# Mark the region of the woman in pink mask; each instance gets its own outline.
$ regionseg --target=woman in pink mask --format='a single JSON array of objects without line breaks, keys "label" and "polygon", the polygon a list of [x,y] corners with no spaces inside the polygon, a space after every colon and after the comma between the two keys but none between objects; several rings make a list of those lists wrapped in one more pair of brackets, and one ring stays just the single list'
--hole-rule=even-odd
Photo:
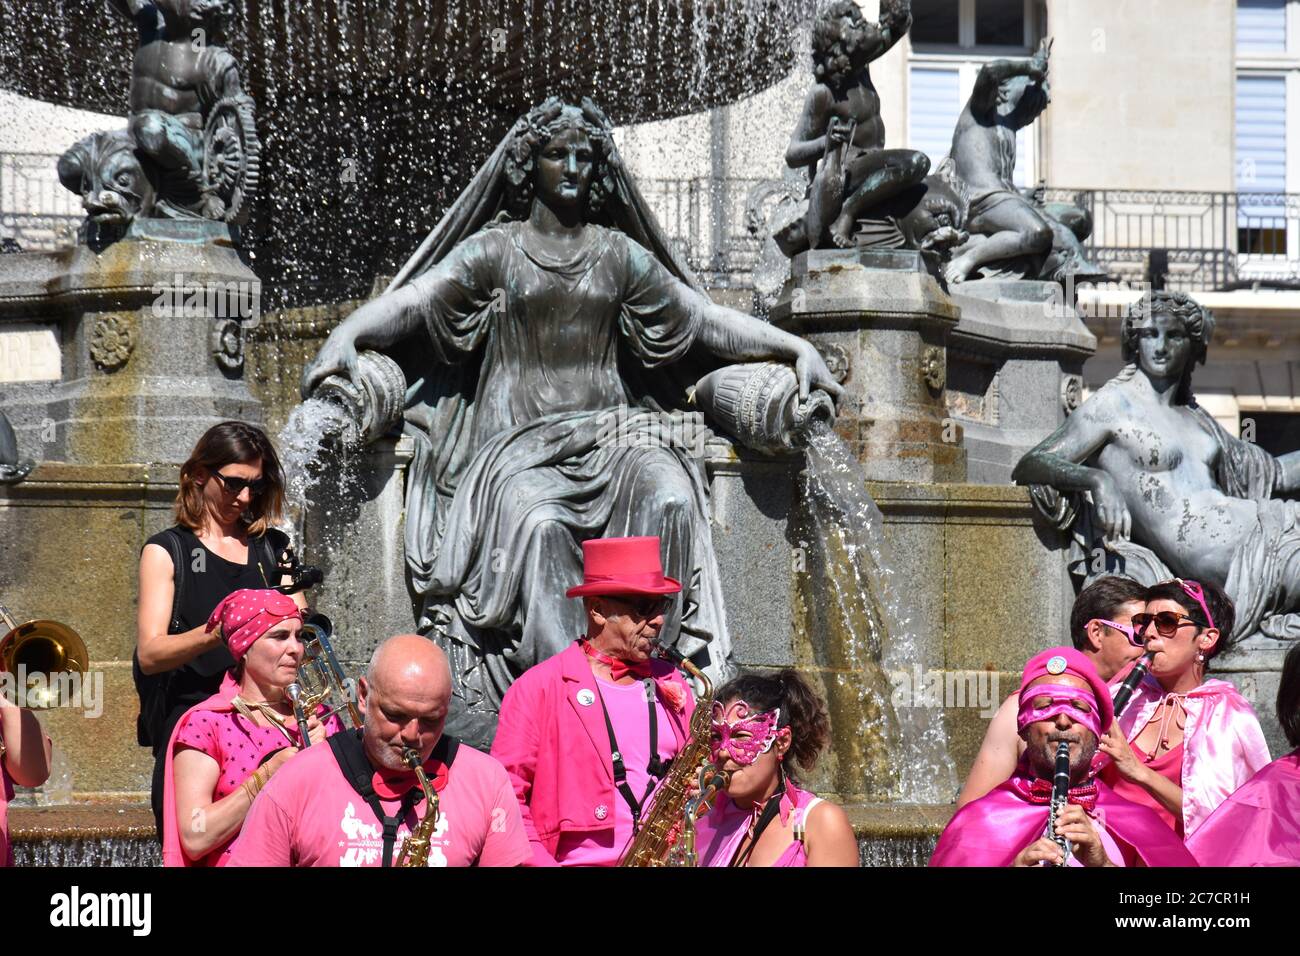
[{"label": "woman in pink mask", "polygon": [[[215,695],[189,709],[178,721],[166,753],[163,858],[164,866],[224,865],[254,798],[274,773],[298,752],[303,743],[286,688],[296,680],[304,649],[299,637],[303,621],[297,602],[277,591],[242,589],[221,600],[206,624],[207,632],[217,628],[236,663]],[[333,715],[323,725],[315,714],[308,717],[309,744],[319,743],[342,726]]]},{"label": "woman in pink mask", "polygon": [[1127,706],[1102,739],[1100,749],[1112,759],[1100,776],[1121,797],[1153,808],[1180,837],[1189,837],[1231,793],[1270,761],[1262,729],[1250,705],[1229,682],[1205,677],[1212,658],[1229,642],[1236,613],[1231,601],[1217,586],[1175,579],[1147,589],[1145,612],[1132,618],[1153,657],[1150,669]]},{"label": "woman in pink mask", "polygon": [[772,676],[742,675],[723,686],[715,697],[712,725],[712,764],[731,774],[726,792],[719,796],[714,809],[699,823],[697,845],[701,865],[719,867],[859,866],[857,840],[844,810],[799,787],[794,772],[795,765],[810,772],[831,734],[824,704],[798,673],[788,668]]}]

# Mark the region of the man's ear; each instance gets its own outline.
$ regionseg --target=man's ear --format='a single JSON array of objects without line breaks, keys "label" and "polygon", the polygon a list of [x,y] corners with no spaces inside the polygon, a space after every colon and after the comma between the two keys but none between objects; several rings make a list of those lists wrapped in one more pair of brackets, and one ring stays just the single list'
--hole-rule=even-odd
[{"label": "man's ear", "polygon": [[1105,626],[1096,621],[1091,621],[1086,625],[1085,632],[1089,645],[1094,652],[1100,652],[1102,648],[1102,638]]},{"label": "man's ear", "polygon": [[358,709],[364,717],[367,709],[366,705],[369,695],[369,686],[365,676],[361,676],[357,681],[357,703]]}]

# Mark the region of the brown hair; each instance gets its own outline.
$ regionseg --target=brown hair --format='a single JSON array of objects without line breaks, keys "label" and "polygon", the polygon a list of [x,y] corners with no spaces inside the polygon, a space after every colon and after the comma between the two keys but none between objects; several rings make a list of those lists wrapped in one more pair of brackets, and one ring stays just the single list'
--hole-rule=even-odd
[{"label": "brown hair", "polygon": [[1073,605],[1070,620],[1070,634],[1075,649],[1083,651],[1089,648],[1087,625],[1091,620],[1113,618],[1125,604],[1132,602],[1142,602],[1146,600],[1147,587],[1128,577],[1112,575],[1101,577],[1081,590]]},{"label": "brown hair", "polygon": [[261,459],[266,489],[253,499],[241,519],[249,535],[259,536],[280,519],[284,505],[284,475],[272,442],[263,430],[251,424],[238,421],[224,421],[210,428],[197,442],[189,458],[181,467],[178,491],[174,506],[176,523],[195,531],[201,530],[206,520],[206,511],[202,496],[203,490],[198,481],[202,472],[212,475],[229,463],[246,464]]},{"label": "brown hair", "polygon": [[791,727],[791,745],[782,763],[786,773],[794,778],[793,763],[809,772],[815,767],[818,757],[830,741],[830,725],[825,705],[805,679],[795,670],[786,668],[770,676],[743,674],[726,683],[717,693],[715,699],[725,705],[741,699],[756,711],[769,711],[779,706],[781,710],[777,727]]}]

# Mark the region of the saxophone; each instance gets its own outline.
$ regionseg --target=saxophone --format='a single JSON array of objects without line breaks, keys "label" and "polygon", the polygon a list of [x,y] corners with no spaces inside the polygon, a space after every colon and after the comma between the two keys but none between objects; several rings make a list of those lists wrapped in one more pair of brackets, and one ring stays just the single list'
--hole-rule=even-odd
[{"label": "saxophone", "polygon": [[[670,771],[656,791],[642,821],[641,826],[619,865],[625,867],[696,866],[695,840],[695,821],[709,810],[712,799],[727,785],[727,776],[709,763],[713,686],[706,676],[674,648],[661,648],[661,654],[702,683],[703,691],[697,700],[689,728],[690,736],[685,748],[675,757]],[[699,790],[692,797],[689,783],[698,776]]]},{"label": "saxophone", "polygon": [[395,866],[413,868],[427,866],[432,836],[439,818],[439,798],[429,781],[423,769],[419,753],[413,749],[406,749],[403,754],[403,759],[413,771],[424,794],[426,802],[425,814],[416,827],[404,840],[396,861]]}]

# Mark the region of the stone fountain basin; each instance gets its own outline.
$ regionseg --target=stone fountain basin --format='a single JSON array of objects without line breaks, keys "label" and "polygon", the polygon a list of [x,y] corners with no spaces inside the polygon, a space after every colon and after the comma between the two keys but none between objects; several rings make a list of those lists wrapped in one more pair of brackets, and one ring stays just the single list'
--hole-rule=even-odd
[{"label": "stone fountain basin", "polygon": [[[160,866],[160,857],[152,811],[146,804],[131,803],[27,807],[12,807],[8,815],[16,865],[111,866]],[[940,833],[953,813],[953,806],[893,804],[856,804],[845,807],[859,842],[860,859],[863,866],[923,866],[927,862]]]}]

